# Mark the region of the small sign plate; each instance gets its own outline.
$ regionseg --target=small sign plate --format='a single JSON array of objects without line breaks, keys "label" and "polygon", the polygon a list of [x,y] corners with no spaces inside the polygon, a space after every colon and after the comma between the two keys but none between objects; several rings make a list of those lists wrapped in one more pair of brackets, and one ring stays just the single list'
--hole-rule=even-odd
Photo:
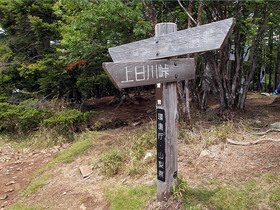
[{"label": "small sign plate", "polygon": [[162,109],[157,109],[157,115],[156,113],[157,121],[157,179],[161,181],[165,182],[166,167],[166,163],[165,144],[166,129],[165,126],[166,126],[165,111]]},{"label": "small sign plate", "polygon": [[111,79],[115,86],[120,89],[139,86],[150,85],[158,83],[162,83],[194,79],[195,77],[195,66],[193,58],[182,58],[180,59],[170,59],[154,60],[139,62],[107,62],[103,63],[103,67],[106,72]]}]

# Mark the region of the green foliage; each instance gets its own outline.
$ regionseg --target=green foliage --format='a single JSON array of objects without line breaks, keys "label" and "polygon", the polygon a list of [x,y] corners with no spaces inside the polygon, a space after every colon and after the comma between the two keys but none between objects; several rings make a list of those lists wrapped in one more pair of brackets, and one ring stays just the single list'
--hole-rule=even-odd
[{"label": "green foliage", "polygon": [[172,191],[174,197],[178,199],[181,199],[182,198],[184,193],[186,193],[187,189],[188,190],[187,186],[187,182],[181,177],[178,177],[177,180],[177,185],[174,185]]},{"label": "green foliage", "polygon": [[77,110],[66,110],[55,114],[51,117],[47,119],[46,118],[43,122],[44,125],[49,125],[54,126],[63,124],[64,125],[73,125],[73,124],[85,121],[87,121],[92,114],[94,114],[94,112],[92,111],[85,114]]},{"label": "green foliage", "polygon": [[[185,180],[179,177],[178,180],[178,185],[173,187],[173,196],[181,202],[186,209],[245,209],[256,209],[263,208],[264,203],[275,210],[279,208],[280,195],[280,191],[278,186],[279,182],[279,177],[272,174],[267,174],[264,176],[259,178],[259,180],[251,180],[247,182],[240,182],[236,185],[232,183],[222,183],[215,181],[206,182],[201,185],[194,187],[189,186]],[[269,182],[265,183],[268,179]]]},{"label": "green foliage", "polygon": [[0,132],[4,132],[25,131],[30,131],[33,129],[38,128],[41,124],[44,125],[53,127],[56,126],[62,126],[69,131],[75,124],[83,122],[88,121],[95,112],[94,111],[83,113],[77,110],[69,110],[67,109],[63,111],[56,113],[47,110],[42,108],[40,109],[29,106],[30,103],[34,103],[33,99],[19,105],[12,105],[8,103],[0,103]]},{"label": "green foliage", "polygon": [[[16,88],[30,92],[40,92],[39,96],[45,96],[49,98],[57,97],[65,100],[78,102],[91,97],[101,97],[113,94],[117,91],[108,77],[102,69],[102,63],[111,59],[108,53],[108,48],[154,36],[154,24],[161,22],[176,22],[179,30],[186,28],[189,20],[177,1],[101,1],[97,0],[71,1],[44,1],[36,0],[28,1],[16,0],[12,1],[2,0],[0,4],[0,26],[3,30],[0,34],[0,95],[12,97],[12,90]],[[242,62],[241,68],[236,68],[237,61],[232,61],[230,65],[222,66],[218,61],[218,54],[214,53],[217,61],[217,66],[221,66],[220,73],[225,69],[225,79],[224,90],[219,90],[221,87],[217,83],[218,78],[213,78],[214,86],[220,93],[225,92],[224,99],[233,96],[238,96],[241,85],[241,78],[237,78],[238,83],[234,93],[230,92],[234,74],[236,69],[241,70],[240,74],[247,81],[251,68],[252,54],[260,26],[264,26],[264,30],[260,35],[260,40],[265,40],[256,48],[257,59],[253,88],[259,88],[259,70],[264,62],[268,71],[268,84],[272,81],[273,69],[280,63],[277,59],[277,46],[279,42],[274,34],[279,34],[279,10],[274,9],[279,7],[279,2],[252,1],[228,2],[222,2],[204,1],[201,13],[201,24],[207,23],[231,17],[236,17],[236,24],[227,44],[235,43],[242,57],[246,44],[252,48],[249,62]],[[198,19],[200,2],[193,1],[191,14],[194,19]],[[82,65],[67,71],[67,65],[82,61],[87,61]],[[204,70],[200,64],[204,60],[199,55],[198,64],[198,74],[202,75]],[[189,7],[189,2],[181,1],[185,8]],[[201,81],[196,81],[196,84],[201,84]],[[238,103],[234,100],[233,106]],[[231,70],[226,68],[231,65]]]},{"label": "green foliage", "polygon": [[0,128],[0,132],[9,132],[17,130],[21,131],[25,131],[36,128],[42,121],[42,120],[50,115],[50,112],[46,110],[42,109],[37,109],[23,105],[13,105],[6,103],[0,103],[0,121],[1,123]]},{"label": "green foliage", "polygon": [[151,185],[153,186],[145,186],[123,187],[116,187],[115,189],[106,191],[106,198],[110,204],[110,209],[144,209],[148,206],[149,202],[153,202],[156,198],[155,199],[156,189],[156,185]]},{"label": "green foliage", "polygon": [[73,162],[75,157],[78,155],[79,155],[84,152],[88,149],[92,147],[94,142],[93,141],[92,139],[87,139],[84,141],[79,141],[74,144],[69,148],[68,149],[61,152],[58,155],[51,163],[55,163],[60,162],[69,163]]},{"label": "green foliage", "polygon": [[122,165],[124,158],[124,154],[119,150],[113,150],[109,153],[105,154],[102,158],[102,164],[101,171],[106,175],[110,176],[118,174],[119,170]]},{"label": "green foliage", "polygon": [[280,187],[277,187],[273,189],[270,194],[269,199],[270,204],[272,208],[276,209],[280,209]]}]

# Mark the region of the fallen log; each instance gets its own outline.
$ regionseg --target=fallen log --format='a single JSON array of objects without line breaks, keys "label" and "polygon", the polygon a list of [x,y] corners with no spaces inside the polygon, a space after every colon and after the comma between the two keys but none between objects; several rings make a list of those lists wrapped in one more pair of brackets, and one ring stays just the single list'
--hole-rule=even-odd
[{"label": "fallen log", "polygon": [[270,132],[280,132],[280,129],[270,129],[268,130],[263,132],[257,133],[254,134],[257,135],[262,136]]},{"label": "fallen log", "polygon": [[252,142],[237,142],[227,138],[227,143],[235,145],[239,145],[243,146],[254,145],[264,142],[280,142],[280,140],[272,139],[267,138],[269,139],[262,139]]}]

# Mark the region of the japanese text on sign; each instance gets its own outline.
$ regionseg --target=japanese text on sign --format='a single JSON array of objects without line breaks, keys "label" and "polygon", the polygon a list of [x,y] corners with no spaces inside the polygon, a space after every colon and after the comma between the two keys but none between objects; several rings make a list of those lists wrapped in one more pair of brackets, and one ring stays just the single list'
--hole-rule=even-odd
[{"label": "japanese text on sign", "polygon": [[131,69],[130,69],[127,67],[125,67],[125,80],[120,82],[122,83],[126,83],[135,82],[144,81],[156,78],[156,79],[161,78],[168,78],[169,72],[169,68],[167,64],[164,64],[164,66],[156,64],[154,65],[133,66],[135,67]]},{"label": "japanese text on sign", "polygon": [[165,124],[165,114],[163,109],[157,109],[157,176],[158,180],[165,182],[165,170],[166,166],[165,153],[165,137],[166,133]]}]

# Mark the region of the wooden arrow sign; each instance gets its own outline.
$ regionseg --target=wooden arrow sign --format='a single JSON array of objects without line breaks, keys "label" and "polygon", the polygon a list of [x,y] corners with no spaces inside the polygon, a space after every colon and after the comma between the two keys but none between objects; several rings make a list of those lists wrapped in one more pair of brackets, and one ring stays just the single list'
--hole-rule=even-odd
[{"label": "wooden arrow sign", "polygon": [[124,88],[148,85],[159,83],[171,82],[176,81],[194,79],[195,77],[195,66],[193,58],[185,58],[183,59],[168,59],[154,60],[138,62],[116,62],[118,63],[109,62],[103,63],[103,67],[113,82],[116,87],[120,89]]},{"label": "wooden arrow sign", "polygon": [[200,26],[163,35],[119,46],[111,48],[109,48],[109,52],[114,62],[125,61],[140,61],[152,59],[156,59],[169,57],[183,55],[185,54],[201,52],[219,49],[222,47],[226,39],[232,31],[235,24],[235,19],[233,18],[228,19]]}]

